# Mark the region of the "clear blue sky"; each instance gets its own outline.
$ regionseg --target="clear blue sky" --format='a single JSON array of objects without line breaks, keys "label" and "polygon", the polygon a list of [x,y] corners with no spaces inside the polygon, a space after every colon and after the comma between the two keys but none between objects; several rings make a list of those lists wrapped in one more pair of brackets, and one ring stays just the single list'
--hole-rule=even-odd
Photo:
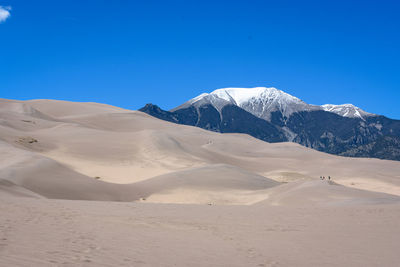
[{"label": "clear blue sky", "polygon": [[165,109],[170,109],[201,93],[224,87],[274,86],[313,104],[332,104],[352,103],[368,111],[400,119],[400,1],[287,1],[283,0],[265,1],[142,1],[60,0],[54,1],[0,0],[0,5],[12,15],[0,22],[0,98],[27,99],[42,98],[101,102],[136,110],[151,101]]}]

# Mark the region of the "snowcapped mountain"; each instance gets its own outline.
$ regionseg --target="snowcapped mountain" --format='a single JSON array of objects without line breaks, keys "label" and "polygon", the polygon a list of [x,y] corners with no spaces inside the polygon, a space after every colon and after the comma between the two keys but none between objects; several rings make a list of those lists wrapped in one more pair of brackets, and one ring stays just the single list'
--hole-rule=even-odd
[{"label": "snowcapped mountain", "polygon": [[298,98],[275,88],[257,87],[253,88],[222,88],[209,93],[202,94],[169,111],[165,111],[152,104],[148,104],[139,110],[161,119],[176,123],[194,126],[213,131],[224,133],[244,133],[268,142],[295,142],[305,146],[325,152],[344,156],[373,157],[387,159],[400,160],[400,121],[369,113],[351,104],[337,105],[326,104],[321,106],[308,104]]},{"label": "snowcapped mountain", "polygon": [[330,112],[332,112],[344,117],[357,118],[361,118],[359,119],[366,120],[364,119],[369,116],[373,116],[376,114],[369,113],[351,104],[335,105],[330,104],[326,104],[321,106],[323,110]]},{"label": "snowcapped mountain", "polygon": [[272,87],[257,87],[253,88],[226,88],[218,89],[210,93],[204,93],[188,101],[182,105],[170,111],[174,111],[191,106],[198,108],[209,103],[220,112],[227,105],[235,105],[243,109],[257,117],[271,122],[271,113],[277,111],[281,113],[283,118],[288,118],[292,114],[297,112],[322,110],[335,113],[341,116],[353,118],[356,117],[363,119],[374,114],[368,113],[355,106],[350,104],[338,105],[324,105],[320,106],[308,104],[298,98]]},{"label": "snowcapped mountain", "polygon": [[173,111],[193,105],[197,108],[206,104],[210,104],[219,111],[221,111],[223,107],[230,104],[235,105],[260,118],[265,120],[270,121],[271,117],[271,112],[280,111],[285,117],[289,117],[294,112],[315,110],[319,109],[319,107],[308,104],[299,99],[273,87],[269,88],[263,87],[256,87],[254,88],[226,88],[218,89],[210,93],[204,93],[192,99],[180,106],[172,110]]}]

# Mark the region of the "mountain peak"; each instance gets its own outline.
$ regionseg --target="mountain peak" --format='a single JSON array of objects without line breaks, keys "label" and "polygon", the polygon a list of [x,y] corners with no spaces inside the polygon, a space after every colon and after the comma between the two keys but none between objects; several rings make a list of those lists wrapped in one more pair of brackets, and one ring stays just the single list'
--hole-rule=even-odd
[{"label": "mountain peak", "polygon": [[352,104],[332,105],[334,104],[326,104],[321,106],[321,108],[325,111],[332,112],[344,117],[357,118],[359,118],[365,120],[365,117],[371,116],[375,115],[367,112],[358,107],[357,107]]},{"label": "mountain peak", "polygon": [[224,88],[215,90],[210,93],[228,101],[234,100],[237,106],[239,106],[252,99],[266,99],[275,100],[284,99],[292,101],[301,101],[301,100],[282,91],[273,87],[255,87],[253,88]]},{"label": "mountain peak", "polygon": [[351,104],[336,105],[328,104],[320,106],[307,104],[300,99],[274,87],[262,87],[244,88],[231,87],[227,88],[216,89],[210,93],[204,93],[188,101],[182,105],[170,111],[173,111],[191,106],[198,108],[203,105],[210,104],[220,112],[227,105],[235,105],[260,118],[269,121],[271,120],[271,113],[278,111],[282,114],[283,118],[287,118],[297,112],[322,110],[334,113],[344,117],[357,118],[365,119],[365,117],[372,116],[374,115],[363,110]]},{"label": "mountain peak", "polygon": [[295,112],[315,109],[313,105],[309,105],[298,98],[286,93],[285,92],[273,87],[236,88],[232,87],[230,88],[225,88],[217,89],[209,93],[204,93],[190,100],[181,106],[177,107],[173,111],[191,105],[198,107],[204,104],[210,104],[220,111],[225,106],[230,104],[238,106],[258,117],[269,121],[271,117],[271,112],[280,111],[284,116],[288,117]]}]

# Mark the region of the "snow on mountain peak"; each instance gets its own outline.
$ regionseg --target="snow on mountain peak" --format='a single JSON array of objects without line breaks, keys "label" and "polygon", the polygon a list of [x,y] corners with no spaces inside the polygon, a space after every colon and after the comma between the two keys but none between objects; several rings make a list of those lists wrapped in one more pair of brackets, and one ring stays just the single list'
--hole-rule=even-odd
[{"label": "snow on mountain peak", "polygon": [[210,93],[228,101],[233,101],[239,106],[253,99],[284,99],[287,101],[302,101],[297,98],[286,93],[273,87],[268,88],[266,87],[256,87],[252,88],[224,88],[216,90]]},{"label": "snow on mountain peak", "polygon": [[[225,105],[230,104],[238,106],[258,117],[263,119],[270,120],[271,112],[277,111],[281,111],[284,116],[288,117],[295,112],[315,109],[314,106],[310,105],[295,97],[273,87],[268,88],[266,87],[256,87],[252,88],[224,88],[215,90],[208,94],[202,94],[194,98],[186,103],[197,106],[201,106],[205,103],[212,104],[217,110],[221,110]],[[177,108],[182,108],[182,106]]]},{"label": "snow on mountain peak", "polygon": [[329,112],[332,112],[344,117],[356,118],[360,118],[364,120],[366,119],[364,118],[370,116],[375,115],[370,113],[369,113],[357,107],[352,104],[348,104],[336,105],[330,104],[326,104],[321,106],[322,109]]},{"label": "snow on mountain peak", "polygon": [[270,121],[271,119],[271,113],[277,111],[281,112],[284,118],[288,118],[292,114],[296,112],[322,110],[335,113],[341,116],[355,118],[357,117],[363,119],[368,116],[374,115],[366,112],[351,104],[336,105],[328,104],[320,106],[307,104],[298,98],[273,87],[255,87],[253,88],[225,88],[217,89],[209,93],[204,93],[192,99],[180,106],[172,110],[172,111],[193,106],[197,108],[206,104],[210,104],[221,112],[222,108],[227,105],[235,105],[260,118]]}]

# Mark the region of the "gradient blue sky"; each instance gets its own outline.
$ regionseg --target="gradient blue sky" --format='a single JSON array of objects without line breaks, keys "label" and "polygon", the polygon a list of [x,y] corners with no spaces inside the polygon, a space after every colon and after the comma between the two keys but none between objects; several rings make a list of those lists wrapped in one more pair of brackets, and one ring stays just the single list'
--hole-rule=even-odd
[{"label": "gradient blue sky", "polygon": [[150,101],[166,109],[170,109],[201,93],[224,87],[273,86],[292,94],[311,104],[340,103],[352,103],[368,111],[400,119],[400,6],[399,1],[235,1],[146,1],[56,0],[42,1],[0,0],[0,6],[11,6],[11,16],[0,24],[0,97],[15,99],[45,98],[78,101],[92,101],[106,103],[131,109],[138,109]]}]

